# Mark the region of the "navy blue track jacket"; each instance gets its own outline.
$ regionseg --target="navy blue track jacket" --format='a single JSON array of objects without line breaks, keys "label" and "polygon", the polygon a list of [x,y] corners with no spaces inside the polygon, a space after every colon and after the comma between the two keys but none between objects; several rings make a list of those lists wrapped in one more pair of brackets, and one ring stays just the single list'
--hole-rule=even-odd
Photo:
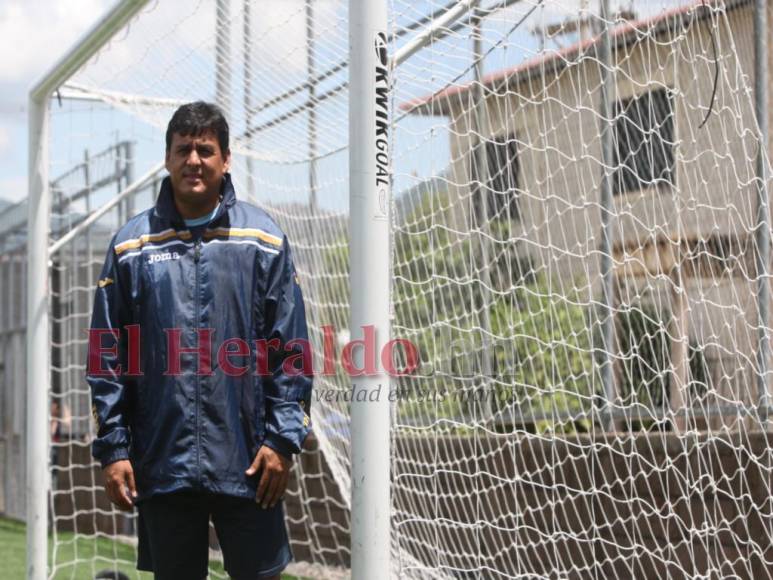
[{"label": "navy blue track jacket", "polygon": [[[258,478],[244,475],[263,443],[286,456],[299,452],[310,427],[311,376],[287,371],[288,356],[296,360],[308,338],[303,301],[287,239],[266,212],[236,199],[229,174],[225,175],[220,208],[207,226],[187,229],[175,206],[169,178],[164,179],[156,206],[134,217],[120,229],[111,242],[97,288],[91,323],[90,367],[87,374],[97,435],[92,444],[92,454],[104,466],[121,459],[131,459],[140,500],[153,494],[192,489],[254,499]],[[227,339],[242,339],[249,347],[249,356],[232,355],[218,361],[218,350]],[[211,374],[207,374],[206,351],[186,352],[207,346],[206,334],[211,338]],[[128,326],[134,324],[140,340],[130,342]],[[258,349],[259,339],[266,339],[273,347]],[[183,351],[171,358],[176,343]],[[249,367],[242,375],[233,370],[241,367]],[[227,349],[235,353],[239,347],[232,343]]]}]

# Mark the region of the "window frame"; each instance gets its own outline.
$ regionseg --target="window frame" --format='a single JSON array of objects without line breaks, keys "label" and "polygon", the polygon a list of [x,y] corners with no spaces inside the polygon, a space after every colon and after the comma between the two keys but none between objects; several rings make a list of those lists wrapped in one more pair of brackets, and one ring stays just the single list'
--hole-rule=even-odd
[{"label": "window frame", "polygon": [[[484,142],[486,161],[486,183],[480,188],[485,191],[487,206],[487,219],[507,219],[511,222],[516,223],[520,222],[522,218],[520,203],[520,194],[522,190],[520,186],[521,167],[517,136],[514,132],[492,136]],[[504,158],[508,161],[504,164],[499,166],[499,161]],[[506,156],[499,155],[502,150],[506,151]]]},{"label": "window frame", "polygon": [[[677,186],[676,135],[675,90],[667,86],[658,86],[619,100],[613,104],[614,115],[613,124],[613,148],[612,193],[613,197],[620,197],[649,190],[673,190]],[[642,159],[648,163],[647,174],[648,180],[641,178]],[[659,106],[664,103],[669,106],[664,115],[658,116]],[[639,131],[636,121],[649,120],[648,125]],[[631,126],[638,135],[636,143],[631,143],[631,129],[627,128]],[[625,140],[620,137],[622,123],[627,123]],[[652,102],[656,95],[662,95],[656,105]],[[621,150],[623,142],[627,144],[624,156]],[[655,160],[654,151],[662,151]],[[635,117],[628,113],[633,107]],[[631,152],[638,147],[638,152]]]}]

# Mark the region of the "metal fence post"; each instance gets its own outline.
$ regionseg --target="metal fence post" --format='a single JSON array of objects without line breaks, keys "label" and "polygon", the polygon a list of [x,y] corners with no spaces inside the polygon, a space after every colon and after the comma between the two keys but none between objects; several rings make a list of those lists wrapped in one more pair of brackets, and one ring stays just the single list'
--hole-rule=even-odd
[{"label": "metal fence post", "polygon": [[489,308],[490,303],[491,277],[488,266],[490,262],[489,243],[490,229],[486,226],[490,215],[489,196],[490,182],[488,152],[486,148],[485,136],[490,130],[490,125],[483,81],[483,56],[481,16],[475,9],[472,21],[472,44],[474,64],[474,74],[475,130],[472,134],[472,143],[475,187],[472,199],[472,218],[480,245],[480,259],[484,266],[481,271],[480,305],[472,304],[474,309],[480,308],[481,343],[480,354],[480,367],[474,369],[482,375],[481,386],[481,419],[483,424],[489,424],[494,418],[493,398],[494,378],[491,343],[489,335],[492,331]]},{"label": "metal fence post", "polygon": [[228,119],[231,112],[231,96],[230,43],[231,27],[230,0],[216,0],[216,35],[215,58],[215,99],[217,104],[222,110]]},{"label": "metal fence post", "polygon": [[613,358],[611,354],[614,338],[614,318],[613,314],[614,276],[612,260],[611,221],[613,208],[611,167],[613,163],[613,132],[612,109],[610,101],[614,92],[614,80],[609,73],[611,55],[609,21],[609,0],[600,0],[601,40],[597,54],[601,79],[599,111],[600,116],[602,171],[600,193],[600,215],[602,227],[600,254],[600,272],[602,279],[602,336],[603,360],[600,371],[605,398],[605,429],[612,429],[614,423],[611,412],[611,406],[615,394],[613,368]]},{"label": "metal fence post", "polygon": [[769,349],[768,323],[770,304],[770,283],[769,279],[770,251],[769,199],[768,184],[768,161],[767,156],[768,144],[768,70],[767,37],[769,33],[767,27],[767,0],[755,0],[754,9],[755,97],[755,111],[759,134],[759,142],[756,163],[757,189],[757,213],[756,234],[758,291],[757,295],[758,311],[758,339],[757,358],[758,366],[757,383],[760,420],[763,426],[767,426],[769,397],[767,385],[768,359]]}]

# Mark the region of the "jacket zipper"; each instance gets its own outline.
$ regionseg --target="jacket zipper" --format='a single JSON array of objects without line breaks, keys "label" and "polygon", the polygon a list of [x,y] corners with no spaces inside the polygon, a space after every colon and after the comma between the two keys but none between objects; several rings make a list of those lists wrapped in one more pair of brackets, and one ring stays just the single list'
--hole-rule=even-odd
[{"label": "jacket zipper", "polygon": [[[198,332],[200,325],[200,270],[201,240],[197,238],[194,248],[195,276],[195,319],[196,341],[199,337]],[[201,446],[200,429],[201,395],[200,374],[197,370],[196,377],[196,438],[197,442],[196,449],[196,457],[198,481],[200,487],[202,483],[201,462],[200,464]]]}]

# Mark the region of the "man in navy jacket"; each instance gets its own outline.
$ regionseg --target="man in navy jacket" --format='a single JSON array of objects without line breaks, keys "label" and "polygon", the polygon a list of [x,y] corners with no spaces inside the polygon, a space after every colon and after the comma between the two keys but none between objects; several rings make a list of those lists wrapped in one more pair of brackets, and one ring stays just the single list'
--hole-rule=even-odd
[{"label": "man in navy jacket", "polygon": [[291,559],[281,500],[287,484],[293,454],[299,453],[310,428],[309,409],[311,386],[310,369],[306,368],[308,340],[303,301],[287,238],[264,211],[236,199],[229,172],[228,124],[217,106],[197,101],[178,108],[170,121],[166,136],[166,167],[170,175],[164,180],[155,207],[136,216],[120,229],[111,242],[97,288],[90,331],[87,380],[90,385],[97,432],[91,451],[103,468],[106,492],[114,504],[127,511],[138,505],[138,569],[154,571],[156,579],[207,577],[208,523],[212,517],[229,574],[235,579],[275,578]]}]

